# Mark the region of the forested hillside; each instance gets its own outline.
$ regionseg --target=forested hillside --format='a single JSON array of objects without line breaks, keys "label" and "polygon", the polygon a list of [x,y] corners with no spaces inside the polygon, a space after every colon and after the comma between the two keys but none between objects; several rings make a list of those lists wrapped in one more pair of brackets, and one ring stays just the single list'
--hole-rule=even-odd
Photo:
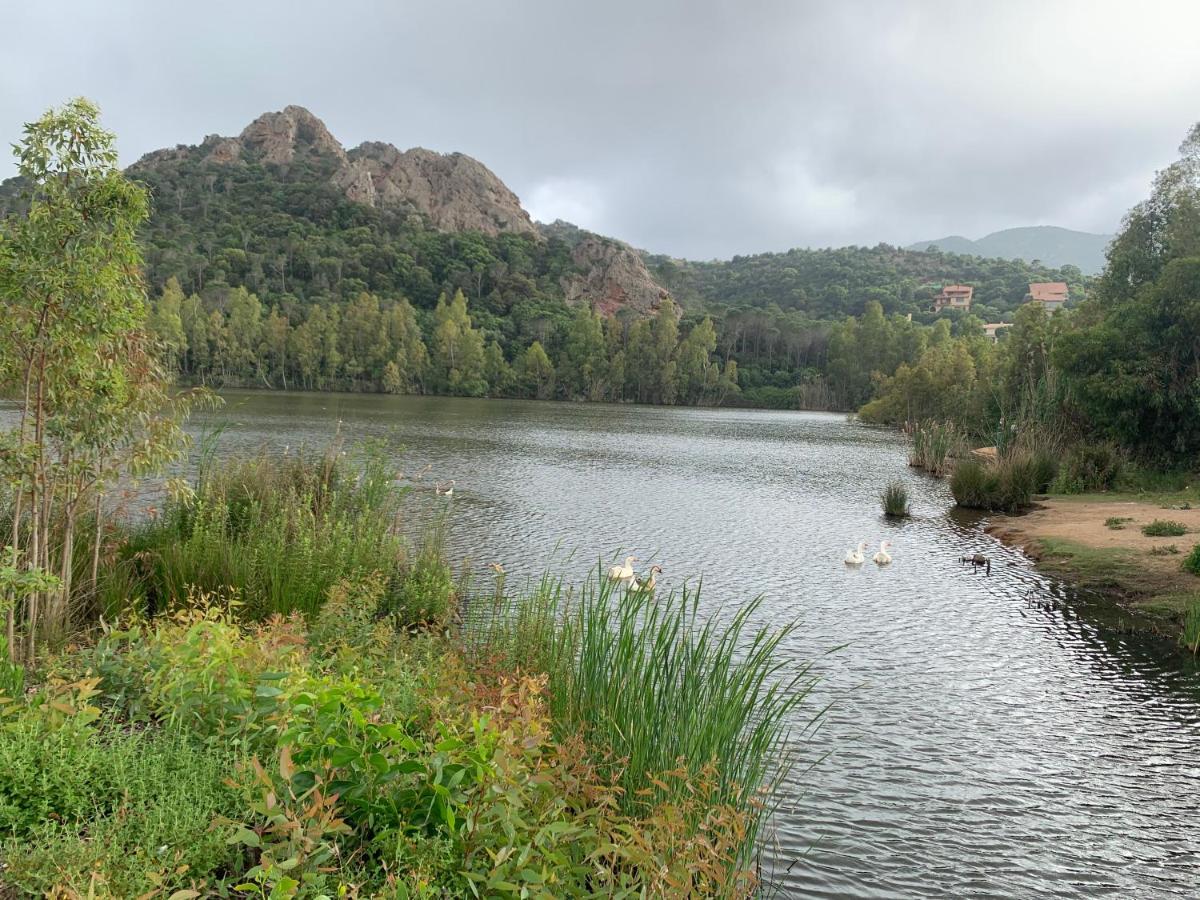
[{"label": "forested hillside", "polygon": [[[650,255],[561,221],[536,228],[514,194],[486,167],[469,157],[370,143],[346,151],[315,116],[298,106],[260,116],[236,138],[209,137],[199,145],[151,152],[128,171],[149,189],[153,213],[141,233],[154,307],[152,320],[185,380],[210,384],[376,391],[413,391],[671,403],[737,403],[783,407],[850,408],[868,399],[873,375],[888,376],[902,359],[911,361],[931,335],[930,299],[945,282],[975,285],[974,319],[945,313],[952,333],[973,333],[977,321],[1008,320],[1033,280],[1069,280],[1076,300],[1087,288],[1078,270],[880,246],[770,253],[711,262],[691,262]],[[0,214],[20,208],[19,183],[0,184]]]},{"label": "forested hillside", "polygon": [[685,307],[715,311],[725,308],[777,306],[784,310],[795,310],[812,318],[829,320],[862,313],[868,300],[877,300],[887,312],[922,314],[930,309],[932,298],[944,283],[965,283],[975,286],[975,313],[988,321],[999,321],[1022,303],[1030,281],[1068,281],[1072,286],[1072,294],[1080,297],[1085,280],[1079,270],[1069,266],[1058,270],[1017,260],[986,259],[936,251],[912,251],[881,244],[871,248],[803,249],[736,257],[728,261],[692,262],[648,254],[648,268]]}]

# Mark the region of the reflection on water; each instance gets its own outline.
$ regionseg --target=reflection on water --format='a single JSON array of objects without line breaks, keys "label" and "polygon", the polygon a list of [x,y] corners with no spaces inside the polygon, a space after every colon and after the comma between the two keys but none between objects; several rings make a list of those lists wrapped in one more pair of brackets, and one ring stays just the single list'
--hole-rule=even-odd
[{"label": "reflection on water", "polygon": [[[548,566],[579,574],[626,549],[663,565],[666,586],[703,578],[703,594],[713,609],[765,593],[761,616],[804,623],[785,649],[798,660],[818,658],[822,681],[809,711],[834,702],[818,728],[796,744],[798,760],[766,864],[786,896],[925,897],[1195,896],[1200,888],[1200,837],[1191,825],[1200,768],[1200,676],[1191,664],[1080,611],[1082,604],[1032,570],[1025,558],[982,533],[975,520],[950,516],[947,487],[908,470],[898,437],[832,415],[366,396],[237,394],[208,422],[227,421],[222,452],[327,441],[339,420],[348,438],[378,437],[405,449],[397,468],[458,484],[452,502],[416,490],[412,505],[424,512],[449,508],[452,553],[484,578],[488,562],[501,561],[510,573],[534,576]],[[906,482],[915,516],[899,524],[881,518],[877,493],[893,477]],[[893,565],[847,570],[840,561],[850,545],[891,539]],[[993,558],[992,575],[974,574],[957,560],[977,550]]]}]

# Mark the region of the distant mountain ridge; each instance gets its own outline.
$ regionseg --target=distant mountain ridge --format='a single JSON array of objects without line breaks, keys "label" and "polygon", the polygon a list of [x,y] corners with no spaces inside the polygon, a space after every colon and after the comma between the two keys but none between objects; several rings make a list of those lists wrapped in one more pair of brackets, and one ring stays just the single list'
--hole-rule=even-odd
[{"label": "distant mountain ridge", "polygon": [[1029,226],[1001,230],[976,240],[957,235],[910,244],[904,249],[922,251],[934,246],[945,252],[973,255],[991,258],[1020,259],[1030,263],[1036,260],[1053,267],[1074,265],[1087,275],[1096,274],[1104,268],[1106,248],[1114,235],[1082,232],[1054,226]]}]

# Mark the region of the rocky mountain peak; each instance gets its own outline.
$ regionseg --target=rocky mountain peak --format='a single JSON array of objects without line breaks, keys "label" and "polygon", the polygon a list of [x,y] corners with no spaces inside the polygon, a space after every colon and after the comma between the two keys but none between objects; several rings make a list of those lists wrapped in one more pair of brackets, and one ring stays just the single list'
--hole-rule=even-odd
[{"label": "rocky mountain peak", "polygon": [[238,139],[243,147],[261,152],[264,162],[283,165],[291,162],[298,153],[308,152],[335,157],[342,163],[346,163],[346,153],[341,144],[336,140],[322,121],[304,107],[289,105],[281,111],[264,113],[244,129]]},{"label": "rocky mountain peak", "polygon": [[647,270],[639,253],[621,242],[598,236],[563,221],[538,228],[513,192],[485,164],[463,153],[442,153],[419,147],[402,151],[387,142],[367,142],[347,152],[321,120],[303,106],[289,105],[282,110],[261,114],[236,137],[209,135],[199,147],[182,146],[147,154],[136,166],[171,165],[192,158],[220,166],[240,166],[259,161],[268,165],[285,167],[298,160],[315,159],[322,163],[313,170],[336,186],[349,201],[372,207],[411,210],[423,215],[434,228],[444,232],[519,233],[540,240],[563,240],[569,245],[576,272],[562,279],[561,286],[567,302],[588,304],[606,316],[627,308],[643,315],[654,314],[666,293]]}]

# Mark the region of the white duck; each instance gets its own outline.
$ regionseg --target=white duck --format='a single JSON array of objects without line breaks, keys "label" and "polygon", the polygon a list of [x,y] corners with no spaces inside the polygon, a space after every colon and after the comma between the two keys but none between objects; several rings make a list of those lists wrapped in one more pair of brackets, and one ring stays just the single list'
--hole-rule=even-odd
[{"label": "white duck", "polygon": [[881,542],[879,551],[873,557],[873,562],[882,567],[892,563],[892,556],[886,551],[892,546],[890,542],[885,540]]},{"label": "white duck", "polygon": [[623,565],[614,565],[608,571],[608,577],[610,581],[625,582],[627,583],[633,580],[634,576],[633,563],[637,561],[636,557],[632,556],[627,556]]},{"label": "white duck", "polygon": [[651,594],[655,591],[658,575],[662,574],[662,567],[658,565],[651,566],[649,578],[645,582],[640,581],[636,578],[632,578],[627,584],[627,589],[632,592],[639,592]]},{"label": "white duck", "polygon": [[444,484],[440,483],[435,483],[435,493],[440,496],[452,497],[454,493],[454,487],[456,482],[452,479]]},{"label": "white duck", "polygon": [[865,560],[864,552],[867,546],[866,542],[860,542],[855,549],[848,551],[844,559],[845,566],[859,566],[863,564]]}]

